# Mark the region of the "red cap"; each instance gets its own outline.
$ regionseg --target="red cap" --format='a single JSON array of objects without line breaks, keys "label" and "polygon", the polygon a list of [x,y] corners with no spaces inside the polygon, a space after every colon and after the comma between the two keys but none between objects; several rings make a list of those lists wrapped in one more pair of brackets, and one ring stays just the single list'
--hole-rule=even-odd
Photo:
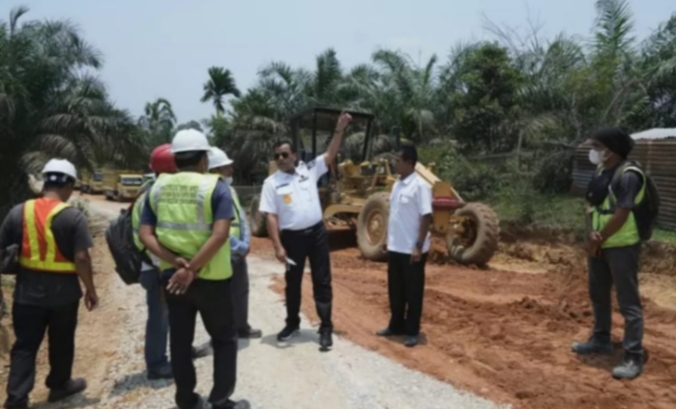
[{"label": "red cap", "polygon": [[167,143],[159,146],[154,149],[151,154],[150,159],[150,167],[153,172],[158,173],[175,173],[177,169],[174,158],[174,156],[171,152],[171,144]]}]

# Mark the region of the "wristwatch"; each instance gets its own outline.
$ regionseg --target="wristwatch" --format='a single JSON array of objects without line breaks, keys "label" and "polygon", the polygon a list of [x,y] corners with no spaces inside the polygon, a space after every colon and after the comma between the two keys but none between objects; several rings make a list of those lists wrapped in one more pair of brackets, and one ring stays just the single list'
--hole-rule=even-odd
[{"label": "wristwatch", "polygon": [[415,246],[418,250],[422,250],[423,246],[423,242],[419,241],[418,240],[415,244]]}]

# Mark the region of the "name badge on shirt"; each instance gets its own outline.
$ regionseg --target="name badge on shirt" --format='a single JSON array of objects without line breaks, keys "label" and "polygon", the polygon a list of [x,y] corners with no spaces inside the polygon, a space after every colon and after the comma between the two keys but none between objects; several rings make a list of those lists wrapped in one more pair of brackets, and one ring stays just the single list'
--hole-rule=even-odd
[{"label": "name badge on shirt", "polygon": [[277,194],[280,195],[284,204],[288,205],[292,203],[292,194],[291,196],[292,191],[291,187],[289,184],[285,184],[277,187]]}]

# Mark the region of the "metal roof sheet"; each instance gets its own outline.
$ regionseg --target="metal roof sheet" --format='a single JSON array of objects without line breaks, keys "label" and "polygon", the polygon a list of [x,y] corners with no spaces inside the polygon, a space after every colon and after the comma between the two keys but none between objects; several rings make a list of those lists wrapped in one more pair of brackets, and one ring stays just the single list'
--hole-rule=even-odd
[{"label": "metal roof sheet", "polygon": [[659,139],[676,138],[676,128],[655,128],[651,129],[632,134],[631,137],[636,140],[651,139]]}]

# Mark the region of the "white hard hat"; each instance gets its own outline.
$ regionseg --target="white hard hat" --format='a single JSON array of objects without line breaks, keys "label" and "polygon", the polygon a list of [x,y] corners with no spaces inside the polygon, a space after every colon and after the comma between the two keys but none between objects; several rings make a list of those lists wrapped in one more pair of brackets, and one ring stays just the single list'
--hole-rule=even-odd
[{"label": "white hard hat", "polygon": [[77,179],[77,173],[75,167],[72,163],[67,160],[63,159],[50,159],[45,165],[42,171],[43,175],[52,173],[61,174]]},{"label": "white hard hat", "polygon": [[233,162],[227,155],[224,151],[216,147],[212,147],[208,155],[208,166],[209,170],[233,164]]},{"label": "white hard hat", "polygon": [[202,151],[207,152],[211,150],[211,147],[206,136],[202,132],[192,129],[186,129],[177,132],[172,141],[171,146],[171,153],[176,154],[176,153]]}]

